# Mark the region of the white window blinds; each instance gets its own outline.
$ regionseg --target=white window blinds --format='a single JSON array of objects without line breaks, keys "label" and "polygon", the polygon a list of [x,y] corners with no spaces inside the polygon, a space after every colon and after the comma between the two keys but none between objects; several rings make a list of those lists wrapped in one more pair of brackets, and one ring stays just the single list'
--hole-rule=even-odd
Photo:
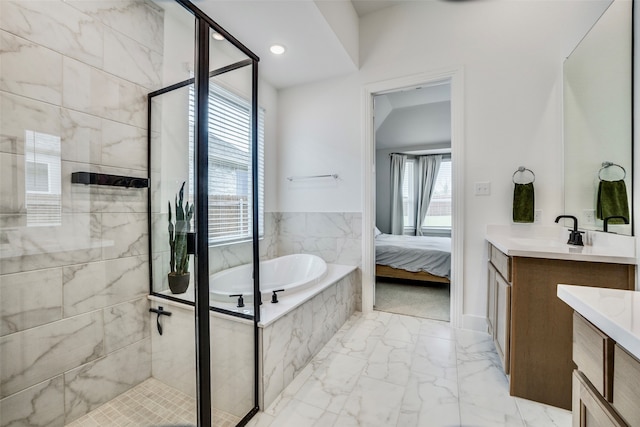
[{"label": "white window blinds", "polygon": [[[246,100],[232,92],[210,82],[209,103],[209,145],[208,156],[209,166],[208,189],[209,202],[208,211],[208,232],[210,244],[217,244],[225,242],[250,239],[252,235],[252,224],[253,200],[251,194],[252,170],[251,133],[251,105]],[[263,236],[264,220],[264,110],[259,108],[258,131],[258,157],[259,235]],[[192,130],[194,121],[195,100],[192,88],[189,112]],[[190,175],[193,176],[193,140],[190,146]]]},{"label": "white window blinds", "polygon": [[25,200],[28,226],[61,226],[61,146],[60,137],[28,130],[25,134]]}]

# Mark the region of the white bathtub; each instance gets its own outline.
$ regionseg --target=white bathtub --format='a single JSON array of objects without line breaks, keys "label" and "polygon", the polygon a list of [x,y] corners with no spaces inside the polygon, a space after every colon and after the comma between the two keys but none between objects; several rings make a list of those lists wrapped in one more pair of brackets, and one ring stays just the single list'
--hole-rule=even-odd
[{"label": "white bathtub", "polygon": [[[308,254],[294,254],[260,262],[260,284],[263,303],[270,301],[272,291],[284,289],[284,292],[278,293],[278,298],[286,299],[288,295],[315,285],[327,275],[327,264],[323,259],[317,256]],[[252,264],[247,264],[225,270],[211,275],[209,281],[210,296],[211,300],[223,302],[237,302],[236,298],[229,295],[243,294],[245,304],[253,301],[253,282],[252,275],[253,269]]]}]

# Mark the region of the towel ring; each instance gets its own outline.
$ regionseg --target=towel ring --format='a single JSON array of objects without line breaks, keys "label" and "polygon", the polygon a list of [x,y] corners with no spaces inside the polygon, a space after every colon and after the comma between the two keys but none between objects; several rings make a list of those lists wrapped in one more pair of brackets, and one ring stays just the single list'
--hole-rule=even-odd
[{"label": "towel ring", "polygon": [[529,183],[534,183],[535,181],[535,175],[533,171],[529,169],[524,167],[525,166],[520,166],[514,173],[512,177],[512,180],[514,184],[517,184],[515,180],[515,177],[517,173],[523,173],[527,171],[531,173],[532,177],[532,181]]},{"label": "towel ring", "polygon": [[606,169],[612,166],[615,166],[619,168],[623,171],[623,175],[622,179],[623,181],[626,177],[626,172],[625,168],[620,165],[608,161],[602,162],[602,166],[599,170],[598,175],[599,180],[603,181],[603,179],[601,176],[601,172]]}]

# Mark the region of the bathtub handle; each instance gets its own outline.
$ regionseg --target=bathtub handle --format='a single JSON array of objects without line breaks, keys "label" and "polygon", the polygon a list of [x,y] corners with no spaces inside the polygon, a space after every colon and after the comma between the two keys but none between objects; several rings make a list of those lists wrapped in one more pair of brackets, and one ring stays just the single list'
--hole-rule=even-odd
[{"label": "bathtub handle", "polygon": [[278,290],[274,290],[272,295],[272,299],[271,302],[274,303],[278,303],[279,301],[278,302],[277,292],[283,292],[286,290],[284,289],[280,289]]},{"label": "bathtub handle", "polygon": [[243,296],[243,294],[235,294],[233,295],[229,295],[229,297],[236,297],[238,298],[237,305],[238,308],[241,308],[245,306]]}]

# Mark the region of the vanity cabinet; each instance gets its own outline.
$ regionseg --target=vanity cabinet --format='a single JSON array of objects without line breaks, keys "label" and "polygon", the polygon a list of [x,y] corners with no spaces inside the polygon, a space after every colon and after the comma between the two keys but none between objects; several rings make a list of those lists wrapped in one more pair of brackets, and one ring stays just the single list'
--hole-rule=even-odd
[{"label": "vanity cabinet", "polygon": [[640,408],[637,404],[640,398],[638,387],[640,383],[640,362],[605,334],[581,316],[575,313],[573,328],[573,359],[577,365],[573,373],[573,392],[572,405],[573,427],[627,427],[640,425]]},{"label": "vanity cabinet", "polygon": [[573,379],[574,401],[572,411],[573,422],[571,427],[627,427],[623,420],[613,411],[611,407],[597,392],[584,376],[577,369],[573,374]]},{"label": "vanity cabinet", "polygon": [[488,267],[488,311],[487,315],[489,332],[493,339],[499,357],[502,363],[505,373],[509,374],[509,354],[510,330],[511,288],[510,280],[511,276],[511,259],[495,248],[496,247],[490,246],[490,257]]},{"label": "vanity cabinet", "polygon": [[583,286],[622,289],[634,289],[635,265],[513,256],[508,256],[490,243],[489,248],[488,322],[495,344],[509,378],[510,394],[516,396],[566,409],[571,409],[572,373],[575,367],[572,358],[572,309],[555,296],[558,283],[569,283]]}]

